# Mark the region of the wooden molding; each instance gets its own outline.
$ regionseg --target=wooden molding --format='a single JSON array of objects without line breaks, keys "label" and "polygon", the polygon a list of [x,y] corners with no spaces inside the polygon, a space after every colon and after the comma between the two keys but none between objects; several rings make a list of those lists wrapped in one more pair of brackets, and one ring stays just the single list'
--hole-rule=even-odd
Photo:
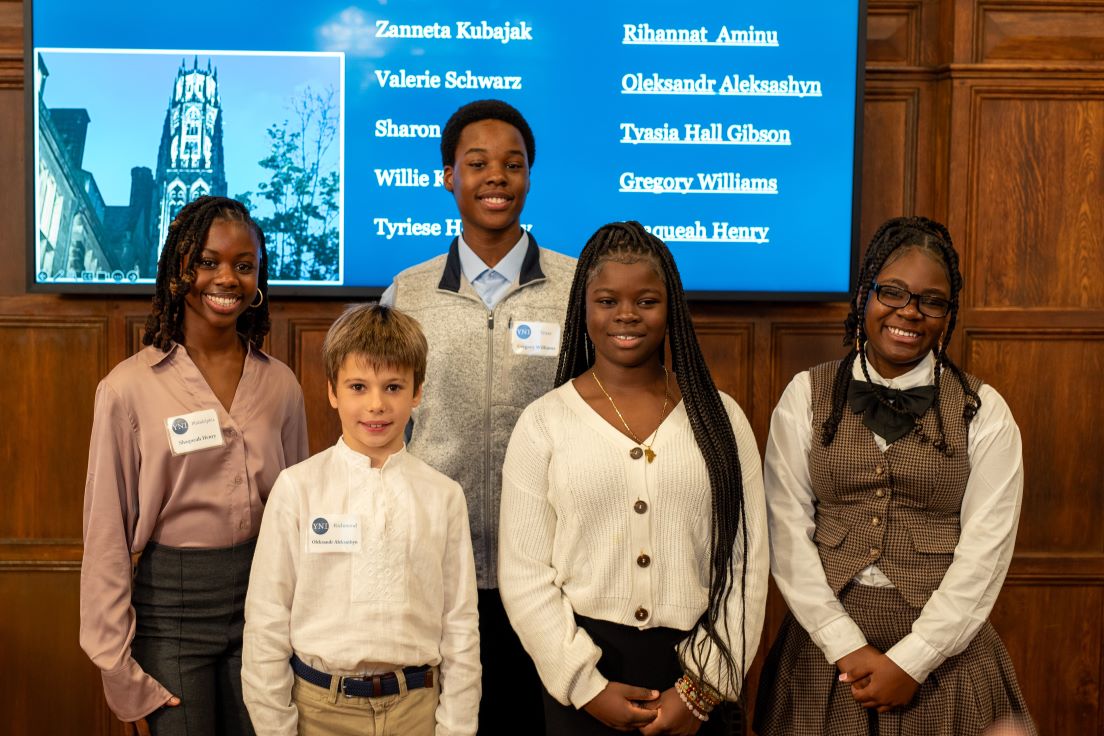
[{"label": "wooden molding", "polygon": [[897,2],[870,2],[867,11],[867,46],[866,55],[867,63],[891,65],[920,65],[921,32],[920,21],[921,0],[906,0]]},{"label": "wooden molding", "polygon": [[754,343],[754,325],[749,322],[725,321],[710,319],[696,319],[694,323],[696,333],[718,388],[730,394],[750,418],[755,408],[755,396],[753,388]]},{"label": "wooden molding", "polygon": [[971,307],[1013,307],[1021,310],[1104,308],[1104,283],[1097,276],[1104,271],[1104,206],[1104,182],[1098,175],[1104,142],[1104,77],[1087,84],[1049,78],[964,84],[959,93],[956,125],[966,125],[966,133],[951,156],[966,165],[956,170],[952,190],[964,182],[963,197],[955,200],[962,228],[951,218],[965,268],[974,286],[965,293],[965,304]]},{"label": "wooden molding", "polygon": [[1072,62],[1104,67],[1104,4],[1098,0],[1067,1],[1054,3],[1018,0],[980,0],[977,4],[974,17],[973,60],[980,63],[1009,61]]}]

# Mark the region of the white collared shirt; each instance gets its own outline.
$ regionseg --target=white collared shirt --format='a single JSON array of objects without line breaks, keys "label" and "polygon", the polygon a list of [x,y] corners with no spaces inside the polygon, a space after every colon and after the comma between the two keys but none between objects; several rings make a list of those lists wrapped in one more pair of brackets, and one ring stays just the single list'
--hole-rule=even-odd
[{"label": "white collared shirt", "polygon": [[[295,735],[298,717],[290,695],[294,677],[288,662],[293,653],[316,670],[339,675],[375,674],[404,666],[439,665],[442,688],[436,715],[438,736],[475,733],[481,689],[475,573],[465,500],[460,486],[402,449],[388,458],[381,468],[371,468],[371,460],[340,441],[333,447],[281,473],[268,500],[254,558],[246,604],[242,678],[244,698],[257,733]],[[358,549],[321,553],[311,546],[312,522],[320,518],[357,518],[360,528]]]},{"label": "white collared shirt", "polygon": [[[969,427],[967,451],[971,468],[960,511],[961,533],[952,564],[907,636],[885,653],[915,680],[922,683],[945,659],[963,652],[988,616],[1010,565],[1021,504],[1023,484],[1021,436],[1005,400],[990,386],[984,383],[978,391],[982,406]],[[808,370],[795,376],[783,394],[773,414],[766,449],[764,475],[770,528],[772,573],[791,611],[832,664],[868,643],[828,585],[814,540],[816,502],[808,465],[812,433],[811,379]],[[896,389],[907,389],[934,383],[934,355],[930,356],[904,375],[891,379],[882,378],[868,362],[871,381]],[[859,584],[892,588],[892,582],[875,566],[869,566],[853,579]],[[867,380],[856,359],[852,378]],[[884,453],[887,443],[875,433],[876,444]],[[945,417],[945,421],[962,421],[957,417]],[[946,374],[943,380],[957,380]]]}]

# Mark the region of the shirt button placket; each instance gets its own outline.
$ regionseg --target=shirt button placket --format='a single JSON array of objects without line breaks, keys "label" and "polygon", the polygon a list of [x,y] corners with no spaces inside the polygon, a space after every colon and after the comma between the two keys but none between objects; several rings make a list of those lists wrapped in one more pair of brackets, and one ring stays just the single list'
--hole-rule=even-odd
[{"label": "shirt button placket", "polygon": [[[229,490],[231,498],[230,502],[232,510],[239,520],[236,526],[238,532],[246,532],[250,526],[250,501],[245,481],[243,470],[246,466],[246,462],[243,443],[240,438],[240,434],[235,427],[231,426],[223,429],[228,451],[226,457],[229,472],[233,474],[230,480]],[[243,535],[234,535],[234,543],[240,542]]]}]

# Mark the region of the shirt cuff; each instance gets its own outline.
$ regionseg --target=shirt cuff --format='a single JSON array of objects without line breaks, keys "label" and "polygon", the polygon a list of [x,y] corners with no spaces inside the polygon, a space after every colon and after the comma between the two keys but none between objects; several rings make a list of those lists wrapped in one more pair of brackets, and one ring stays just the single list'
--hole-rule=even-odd
[{"label": "shirt cuff", "polygon": [[810,633],[810,638],[822,652],[830,664],[834,664],[845,656],[867,645],[865,637],[861,630],[850,616],[843,615],[816,631]]},{"label": "shirt cuff", "polygon": [[577,709],[581,709],[603,691],[609,681],[595,667],[590,670],[590,675],[581,677],[568,692],[569,702]]},{"label": "shirt cuff", "polygon": [[885,655],[891,659],[903,670],[918,683],[923,683],[931,673],[941,665],[946,659],[944,655],[930,645],[916,633],[910,633],[893,646]]},{"label": "shirt cuff", "polygon": [[143,671],[134,659],[130,658],[119,668],[109,671],[101,671],[106,702],[119,719],[126,722],[136,721],[147,716],[168,702],[173,695],[153,678]]}]

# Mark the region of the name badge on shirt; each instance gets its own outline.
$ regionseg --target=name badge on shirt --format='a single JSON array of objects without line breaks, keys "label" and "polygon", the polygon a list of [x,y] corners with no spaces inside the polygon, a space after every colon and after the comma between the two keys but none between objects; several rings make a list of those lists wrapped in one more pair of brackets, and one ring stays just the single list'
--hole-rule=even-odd
[{"label": "name badge on shirt", "polygon": [[558,323],[530,321],[513,321],[511,332],[511,345],[513,354],[523,355],[555,357],[559,355],[561,328]]},{"label": "name badge on shirt", "polygon": [[310,523],[307,545],[309,553],[346,553],[359,551],[361,543],[361,533],[359,517],[355,515],[326,514],[313,516]]},{"label": "name badge on shirt", "polygon": [[174,456],[224,445],[224,440],[217,413],[213,408],[187,414],[170,417],[165,420],[171,452]]}]

